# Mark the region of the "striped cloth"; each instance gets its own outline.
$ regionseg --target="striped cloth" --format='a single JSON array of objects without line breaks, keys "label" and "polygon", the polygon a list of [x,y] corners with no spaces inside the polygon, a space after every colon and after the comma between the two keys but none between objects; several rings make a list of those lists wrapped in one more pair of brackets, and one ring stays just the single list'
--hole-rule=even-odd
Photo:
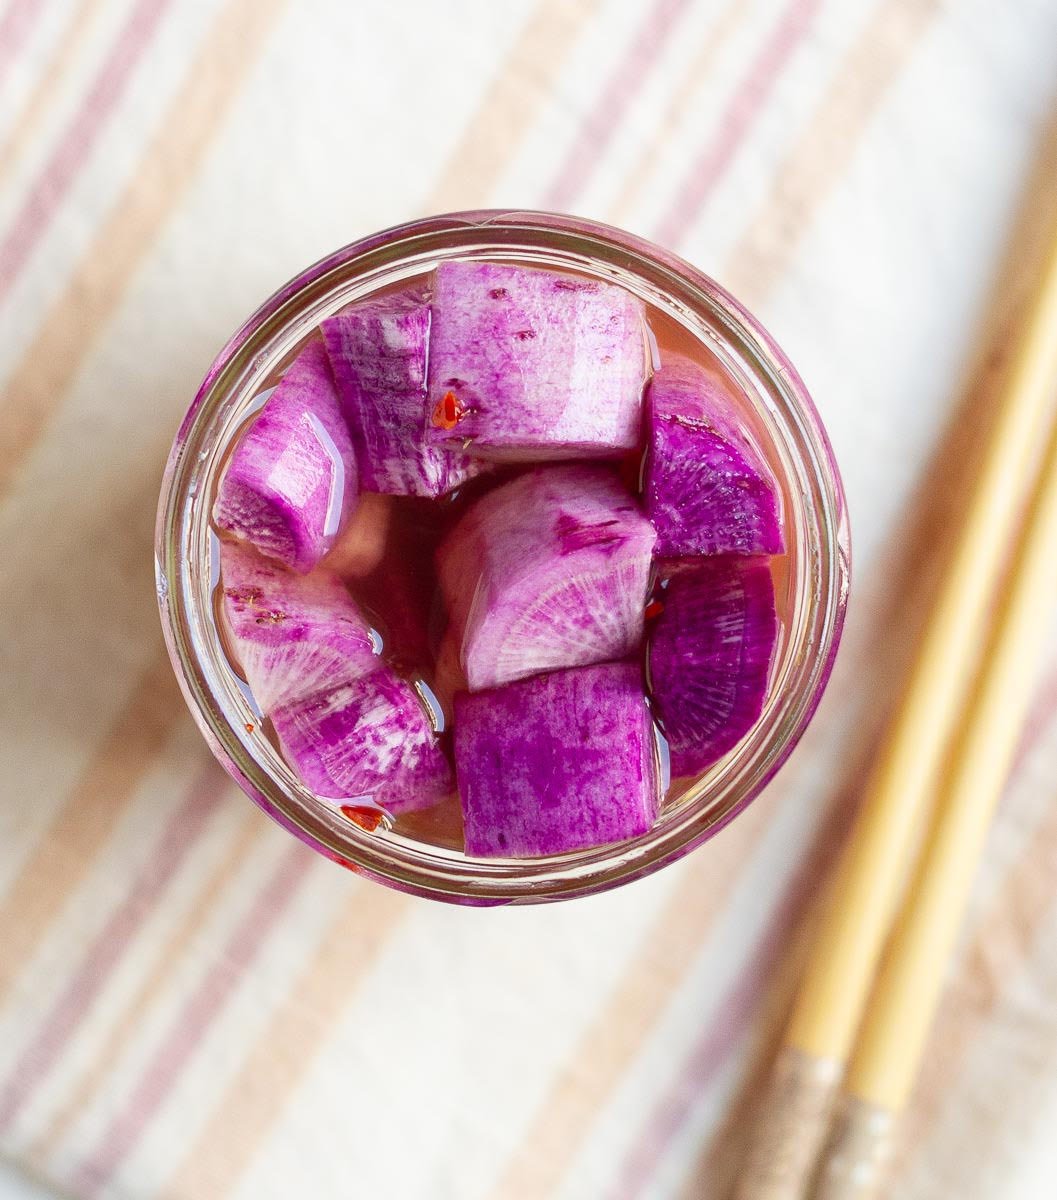
[{"label": "striped cloth", "polygon": [[[1019,207],[1026,188],[1040,208],[1057,173],[1050,116],[1057,78],[1055,0],[678,0],[448,0],[447,4],[276,0],[0,0],[0,1138],[0,1152],[69,1196],[175,1200],[378,1197],[394,1200],[634,1200],[723,1196],[736,1169],[749,1111],[798,971],[803,922],[839,839],[936,574],[938,539],[967,482],[1039,230]],[[306,263],[368,231],[433,211],[499,204],[569,209],[626,226],[679,250],[755,306],[810,383],[844,469],[856,534],[856,592],[835,679],[806,740],[765,797],[706,848],[674,868],[610,895],[536,910],[460,910],[407,898],[342,873],[269,824],[214,765],[182,706],[160,643],[150,550],[160,468],[178,421],[215,350],[258,301]],[[1032,1199],[1057,1193],[1057,806],[1057,655],[1048,669],[993,838],[888,1196]]]}]

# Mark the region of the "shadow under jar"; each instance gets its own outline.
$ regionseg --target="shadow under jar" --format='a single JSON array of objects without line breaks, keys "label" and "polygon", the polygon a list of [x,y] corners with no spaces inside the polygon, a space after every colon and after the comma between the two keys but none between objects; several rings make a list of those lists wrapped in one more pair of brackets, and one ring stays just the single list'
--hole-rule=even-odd
[{"label": "shadow under jar", "polygon": [[[759,323],[723,289],[681,259],[629,233],[573,217],[532,212],[481,210],[420,220],[365,238],[305,270],[266,302],[229,341],[211,367],[175,438],[162,486],[155,544],[158,594],[167,648],[191,711],[219,762],[266,813],[322,854],[366,876],[414,894],[470,905],[550,901],[589,894],[633,880],[674,861],[709,838],[746,807],[782,765],[811,719],[829,677],[843,622],[849,579],[849,545],[842,487],[828,441],[804,386],[792,366]],[[230,448],[260,400],[322,320],[350,304],[421,279],[445,259],[478,259],[567,272],[619,284],[643,301],[660,357],[671,351],[701,360],[724,375],[739,399],[737,417],[777,480],[786,551],[771,561],[779,628],[762,712],[747,736],[700,777],[669,789],[652,829],[631,840],[551,856],[519,859],[475,858],[464,853],[444,811],[416,813],[367,831],[304,787],[277,747],[227,651],[217,618],[218,547],[209,514]]]}]

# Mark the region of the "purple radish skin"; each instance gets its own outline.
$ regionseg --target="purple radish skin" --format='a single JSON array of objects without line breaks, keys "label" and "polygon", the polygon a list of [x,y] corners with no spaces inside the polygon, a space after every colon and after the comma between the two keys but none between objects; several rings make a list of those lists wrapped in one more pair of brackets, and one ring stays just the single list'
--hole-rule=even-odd
[{"label": "purple radish skin", "polygon": [[652,724],[643,694],[640,668],[637,664],[610,663],[556,672],[475,694],[461,693],[455,696],[454,750],[464,819],[466,853],[480,857],[518,857],[550,855],[617,842],[646,833],[657,817],[659,793]]},{"label": "purple radish skin", "polygon": [[776,484],[768,469],[731,416],[736,403],[719,378],[683,356],[671,356],[654,375],[646,392],[648,442],[643,491],[645,510],[658,533],[656,554],[667,557],[724,554],[778,554],[784,550]]},{"label": "purple radish skin", "polygon": [[309,572],[329,550],[355,507],[357,495],[357,468],[349,432],[341,413],[325,350],[320,342],[314,340],[298,355],[237,444],[221,480],[213,510],[213,520],[219,530],[255,545],[262,553],[299,572]]},{"label": "purple radish skin", "polygon": [[612,470],[600,465],[570,464],[533,469],[482,497],[466,513],[437,552],[438,575],[455,636],[460,640],[459,658],[472,692],[550,670],[624,658],[640,648],[655,532]]},{"label": "purple radish skin", "polygon": [[270,715],[283,751],[306,785],[322,798],[338,801],[370,800],[395,815],[430,807],[450,794],[453,784],[450,766],[440,746],[427,712],[414,688],[383,664],[361,678],[275,708]]},{"label": "purple radish skin", "polygon": [[321,329],[356,453],[362,491],[430,497],[443,495],[486,468],[457,448],[433,444],[428,435],[429,412],[426,385],[426,372],[430,333],[430,307],[424,291],[418,288],[362,302],[322,322]]},{"label": "purple radish skin", "polygon": [[647,659],[647,676],[656,715],[668,743],[673,779],[699,775],[735,746],[757,722],[766,699],[768,677],[778,632],[773,583],[768,563],[759,559],[730,556],[700,559],[680,565],[661,594],[663,610],[651,625]]},{"label": "purple radish skin", "polygon": [[432,438],[440,444],[468,445],[475,455],[497,460],[518,461],[620,456],[640,444],[642,396],[646,365],[645,321],[641,303],[625,289],[599,281],[537,269],[492,263],[451,261],[439,264],[435,276],[429,370],[429,395],[434,415]]}]

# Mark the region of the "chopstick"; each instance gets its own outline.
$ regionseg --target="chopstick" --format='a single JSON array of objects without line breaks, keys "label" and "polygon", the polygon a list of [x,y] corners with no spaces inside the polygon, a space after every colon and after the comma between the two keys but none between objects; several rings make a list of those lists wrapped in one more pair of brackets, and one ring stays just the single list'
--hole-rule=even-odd
[{"label": "chopstick", "polygon": [[1043,265],[1033,303],[1016,343],[1002,390],[994,428],[901,703],[867,787],[860,813],[836,872],[786,1033],[757,1121],[754,1138],[736,1193],[737,1200],[796,1200],[803,1195],[829,1125],[832,1104],[862,1014],[916,838],[928,815],[943,761],[971,685],[987,627],[988,610],[1020,515],[1028,499],[1039,438],[1044,435],[1057,371],[1057,235]]},{"label": "chopstick", "polygon": [[844,1085],[849,1099],[829,1146],[815,1200],[841,1200],[874,1196],[882,1177],[888,1132],[909,1098],[990,821],[1010,769],[1039,670],[1041,648],[1057,609],[1057,429],[1053,431],[1037,492],[1014,558],[1008,589],[1001,602],[986,654],[938,795],[938,809],[889,940],[857,1037]]}]

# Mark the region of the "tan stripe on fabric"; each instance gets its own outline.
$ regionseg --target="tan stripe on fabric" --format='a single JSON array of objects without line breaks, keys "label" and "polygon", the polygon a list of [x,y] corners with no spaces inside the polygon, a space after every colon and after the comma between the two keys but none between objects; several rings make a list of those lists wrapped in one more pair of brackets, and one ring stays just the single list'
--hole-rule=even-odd
[{"label": "tan stripe on fabric", "polygon": [[26,1156],[30,1162],[46,1162],[73,1123],[97,1098],[113,1066],[121,1057],[130,1040],[139,1032],[143,1020],[153,1003],[162,995],[174,976],[183,966],[183,961],[205,921],[218,903],[222,903],[225,887],[238,877],[238,868],[261,840],[269,827],[260,813],[249,810],[234,832],[225,851],[197,890],[184,914],[161,946],[154,948],[155,961],[127,1002],[107,1018],[108,1027],[77,1079],[63,1089],[62,1103],[31,1145]]},{"label": "tan stripe on fabric", "polygon": [[405,896],[375,884],[356,884],[347,904],[331,925],[306,968],[288,987],[285,997],[261,1034],[160,1196],[160,1200],[219,1200],[231,1191],[316,1056],[316,1052],[338,1022],[352,994],[362,982],[412,902]]},{"label": "tan stripe on fabric", "polygon": [[0,901],[0,1002],[6,995],[20,967],[32,953],[103,850],[112,831],[184,708],[168,658],[159,654],[136,685],[107,736],[100,744],[71,792]]},{"label": "tan stripe on fabric", "polygon": [[491,1194],[497,1200],[539,1200],[553,1192],[593,1122],[694,963],[697,952],[724,907],[730,891],[753,852],[772,814],[772,804],[761,798],[727,828],[706,855],[687,863],[685,876],[664,906],[621,975],[620,982],[567,1059]]},{"label": "tan stripe on fabric", "polygon": [[55,47],[51,57],[15,120],[8,138],[0,147],[0,188],[4,184],[12,169],[34,137],[50,106],[59,96],[57,81],[69,72],[87,32],[101,7],[101,0],[80,0]]},{"label": "tan stripe on fabric", "polygon": [[650,140],[627,174],[620,192],[609,209],[608,220],[615,225],[622,225],[632,211],[642,189],[648,183],[655,183],[657,164],[663,152],[673,140],[681,121],[693,98],[709,75],[723,49],[736,30],[750,15],[753,5],[752,0],[729,0],[728,5],[707,31],[698,52],[674,91],[663,114],[651,129]]},{"label": "tan stripe on fabric", "polygon": [[[1057,955],[1054,951],[1054,925],[1052,908],[1044,930],[1039,930],[1032,960],[1025,968],[1017,989],[1010,980],[986,1026],[979,1030],[973,1043],[974,1052],[961,1075],[948,1073],[946,1121],[929,1126],[932,1138],[915,1171],[906,1178],[907,1192],[916,1196],[1005,1197],[1019,1171],[1011,1167],[1010,1147],[1027,1148],[1036,1168],[1053,1152],[1050,1143],[1025,1141],[1033,1130],[1046,1130],[1053,1101],[1053,1081],[1057,1074],[1057,1026],[1053,1020],[1051,999],[1057,990]],[[1032,1200],[1050,1200],[1054,1192],[1052,1172],[1032,1177],[1037,1186],[1029,1194]],[[921,1179],[929,1189],[939,1183],[939,1190],[921,1190]]]},{"label": "tan stripe on fabric", "polygon": [[202,42],[189,71],[125,189],[110,212],[0,394],[0,500],[8,493],[18,470],[58,408],[92,346],[117,309],[136,271],[195,178],[206,152],[222,128],[223,119],[264,46],[265,40],[287,0],[227,0]]},{"label": "tan stripe on fabric", "polygon": [[[746,1023],[748,1047],[737,1092],[728,1102],[723,1118],[687,1173],[678,1200],[689,1200],[701,1196],[728,1196],[746,1149],[754,1109],[782,1040],[782,1035],[800,973],[828,897],[832,866],[846,839],[854,817],[860,783],[875,748],[876,731],[856,727],[856,744],[844,750],[840,771],[841,782],[833,792],[810,846],[804,851],[768,928],[768,936],[786,948],[775,955],[773,967],[757,974],[759,997]],[[807,771],[816,760],[809,752],[799,760]],[[884,695],[876,697],[881,709],[887,708]]]},{"label": "tan stripe on fabric", "polygon": [[[228,0],[201,46],[188,75],[128,187],[94,239],[15,372],[0,405],[0,492],[59,401],[103,328],[116,309],[142,259],[177,202],[220,125],[220,117],[233,100],[281,6],[282,0]],[[22,960],[41,939],[104,848],[109,835],[184,707],[167,656],[161,651],[133,688],[122,713],[8,891],[0,910],[0,999],[4,996]]]},{"label": "tan stripe on fabric", "polygon": [[[811,900],[807,913],[794,915],[790,943],[770,978],[761,981],[761,994],[753,1022],[753,1044],[748,1053],[742,1084],[727,1106],[722,1122],[713,1132],[709,1142],[690,1170],[679,1193],[679,1200],[698,1200],[702,1197],[725,1197],[730,1195],[746,1150],[753,1112],[781,1043],[783,1029],[825,896],[824,888]],[[840,813],[833,813],[829,822],[831,829],[821,835],[820,846],[835,835],[835,819]]]},{"label": "tan stripe on fabric", "polygon": [[601,0],[544,0],[530,18],[481,101],[433,189],[426,209],[441,212],[480,207],[530,128],[555,79],[585,24],[598,8]]},{"label": "tan stripe on fabric", "polygon": [[841,62],[807,124],[776,175],[767,198],[736,245],[721,282],[751,308],[759,304],[788,267],[811,222],[843,176],[865,127],[940,8],[940,0],[882,0]]},{"label": "tan stripe on fabric", "polygon": [[950,1106],[951,1087],[972,1046],[995,1015],[1009,989],[1018,981],[1033,951],[1040,928],[1048,921],[1057,903],[1057,805],[1051,805],[1019,858],[1007,872],[998,894],[977,925],[960,968],[948,987],[929,1038],[928,1053],[904,1124],[893,1176],[896,1180],[908,1171],[923,1151],[941,1115]]}]

